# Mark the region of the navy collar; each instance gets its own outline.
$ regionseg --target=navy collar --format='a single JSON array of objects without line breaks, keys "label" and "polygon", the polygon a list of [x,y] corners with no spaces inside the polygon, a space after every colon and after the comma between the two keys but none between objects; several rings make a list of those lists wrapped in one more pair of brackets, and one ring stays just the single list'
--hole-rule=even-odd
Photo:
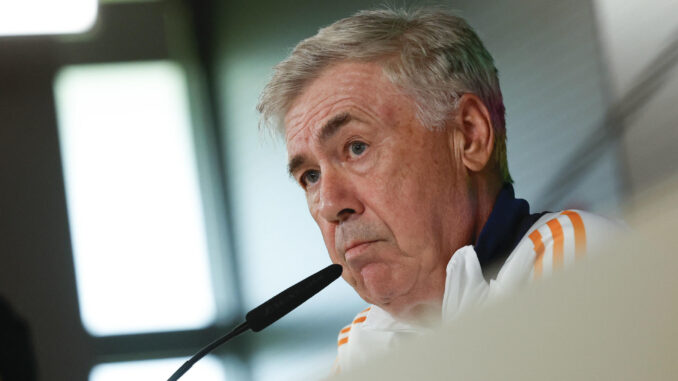
[{"label": "navy collar", "polygon": [[509,255],[529,229],[545,212],[530,215],[528,202],[522,199],[515,199],[514,190],[511,184],[505,183],[498,195],[491,213],[488,219],[480,233],[474,246],[484,276],[487,281],[495,278],[499,270]]}]

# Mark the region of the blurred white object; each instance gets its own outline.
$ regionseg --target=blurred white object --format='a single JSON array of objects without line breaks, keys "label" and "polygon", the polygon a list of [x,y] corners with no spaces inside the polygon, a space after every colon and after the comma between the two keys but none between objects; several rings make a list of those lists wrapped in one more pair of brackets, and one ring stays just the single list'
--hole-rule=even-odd
[{"label": "blurred white object", "polygon": [[[674,0],[623,1],[611,0],[595,0],[594,4],[598,21],[600,38],[613,97],[618,99],[627,95],[663,50],[669,48],[678,38],[678,2]],[[678,150],[674,149],[678,141],[678,129],[675,122],[678,117],[678,110],[675,106],[678,102],[678,65],[674,64],[667,71],[661,81],[661,85],[654,88],[651,94],[642,100],[646,103],[630,118],[624,122],[623,147],[624,163],[628,178],[626,180],[632,191],[636,192],[664,180],[677,172]]]},{"label": "blurred white object", "polygon": [[98,0],[0,0],[0,36],[23,35],[66,34],[84,32],[91,28],[96,20],[98,9]]},{"label": "blurred white object", "polygon": [[433,335],[415,341],[353,373],[347,373],[332,379],[341,380],[497,380],[675,380],[678,375],[678,363],[674,360],[678,349],[678,328],[675,323],[678,318],[678,258],[675,254],[678,238],[674,231],[678,223],[678,179],[632,200],[635,207],[627,214],[627,220],[636,234],[616,237],[599,255],[590,257],[587,262],[542,281],[494,305],[469,313]]},{"label": "blurred white object", "polygon": [[[119,380],[131,381],[165,380],[188,359],[185,358],[174,358],[170,359],[152,360],[100,364],[94,367],[90,374],[89,381],[121,381]],[[227,381],[226,373],[221,362],[213,356],[208,356],[204,358],[182,377],[182,381]]]},{"label": "blurred white object", "polygon": [[66,67],[58,74],[55,84],[61,149],[80,309],[84,327],[94,336],[198,328],[208,325],[215,319],[216,307],[210,272],[205,226],[184,74],[177,64],[160,61],[140,63],[79,65]]}]

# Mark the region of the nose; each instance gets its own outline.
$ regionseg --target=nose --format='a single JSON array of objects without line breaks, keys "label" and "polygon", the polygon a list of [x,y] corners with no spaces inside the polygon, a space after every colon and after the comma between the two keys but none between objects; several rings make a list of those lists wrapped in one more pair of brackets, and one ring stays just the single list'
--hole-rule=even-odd
[{"label": "nose", "polygon": [[319,194],[317,200],[317,205],[319,216],[329,222],[338,224],[346,220],[356,214],[361,214],[365,208],[359,199],[353,183],[345,176],[342,176],[337,170],[327,170],[321,173]]}]

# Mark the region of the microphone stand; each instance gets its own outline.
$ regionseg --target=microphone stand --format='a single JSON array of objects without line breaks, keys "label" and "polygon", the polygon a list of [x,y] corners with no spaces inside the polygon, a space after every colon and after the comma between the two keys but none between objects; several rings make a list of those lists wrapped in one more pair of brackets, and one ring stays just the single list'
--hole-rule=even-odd
[{"label": "microphone stand", "polygon": [[342,272],[342,267],[337,264],[332,264],[290,287],[247,313],[245,321],[228,333],[203,348],[182,365],[167,381],[176,381],[182,376],[199,360],[216,348],[236,336],[250,329],[255,332],[262,330],[296,308],[323,289],[339,277]]},{"label": "microphone stand", "polygon": [[216,340],[204,347],[180,367],[167,381],[177,381],[182,376],[198,361],[213,350],[224,343],[249,329],[248,322],[243,322],[238,326],[227,334]]}]

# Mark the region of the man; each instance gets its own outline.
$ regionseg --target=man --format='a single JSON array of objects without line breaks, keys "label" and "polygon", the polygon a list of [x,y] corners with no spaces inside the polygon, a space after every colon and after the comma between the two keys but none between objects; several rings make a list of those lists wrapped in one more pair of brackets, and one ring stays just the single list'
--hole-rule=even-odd
[{"label": "man", "polygon": [[332,261],[343,265],[343,277],[371,306],[340,332],[338,367],[344,370],[365,361],[366,355],[389,348],[411,333],[423,332],[436,320],[451,320],[469,306],[480,304],[574,261],[591,245],[590,229],[604,229],[605,221],[582,212],[530,214],[527,202],[514,198],[506,156],[506,134],[503,102],[494,61],[472,29],[462,19],[439,9],[423,9],[411,12],[396,10],[363,11],[320,30],[317,35],[300,42],[288,58],[275,67],[275,74],[263,92],[258,106],[264,124],[273,125],[286,137],[290,174],[306,192],[309,210],[319,226]]}]

